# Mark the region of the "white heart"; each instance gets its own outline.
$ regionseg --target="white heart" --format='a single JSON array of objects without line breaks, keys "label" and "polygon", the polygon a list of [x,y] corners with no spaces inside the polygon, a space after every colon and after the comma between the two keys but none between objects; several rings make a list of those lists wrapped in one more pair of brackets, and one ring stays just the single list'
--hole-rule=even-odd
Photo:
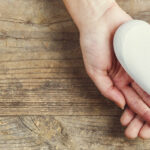
[{"label": "white heart", "polygon": [[114,36],[114,42],[113,40],[114,49],[116,56],[122,66],[125,70],[136,83],[145,91],[149,94],[150,94],[150,24],[149,24],[146,22],[139,20],[132,20],[120,26],[117,30]]}]

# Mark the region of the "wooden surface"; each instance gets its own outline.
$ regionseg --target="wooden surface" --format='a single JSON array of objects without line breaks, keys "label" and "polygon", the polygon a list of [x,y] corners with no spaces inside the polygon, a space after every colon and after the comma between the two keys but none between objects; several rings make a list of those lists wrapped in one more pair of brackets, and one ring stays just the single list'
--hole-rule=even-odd
[{"label": "wooden surface", "polygon": [[[150,141],[144,141],[139,139],[135,140],[127,140],[123,135],[124,130],[121,126],[119,120],[121,112],[116,106],[102,96],[100,94],[86,73],[84,67],[78,39],[79,35],[77,30],[66,10],[61,0],[0,0],[0,116],[0,150],[150,150]],[[117,0],[122,8],[135,18],[145,20],[150,22],[150,0]]]}]

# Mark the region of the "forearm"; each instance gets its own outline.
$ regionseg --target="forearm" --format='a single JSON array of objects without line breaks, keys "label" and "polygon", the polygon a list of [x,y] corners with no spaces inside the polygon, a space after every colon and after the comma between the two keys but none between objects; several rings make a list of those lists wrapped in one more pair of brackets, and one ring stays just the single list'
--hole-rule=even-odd
[{"label": "forearm", "polygon": [[63,0],[68,10],[77,26],[78,26],[79,30],[83,28],[88,25],[90,25],[98,21],[109,8],[115,3],[116,3],[115,0]]}]

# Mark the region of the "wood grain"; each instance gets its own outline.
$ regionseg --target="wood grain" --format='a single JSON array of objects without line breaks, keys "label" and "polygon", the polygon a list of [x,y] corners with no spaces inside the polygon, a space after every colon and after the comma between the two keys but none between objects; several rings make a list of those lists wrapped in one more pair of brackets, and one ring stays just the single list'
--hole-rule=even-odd
[{"label": "wood grain", "polygon": [[[0,47],[1,45],[0,54],[0,115],[38,115],[42,114],[53,115],[110,115],[117,115],[119,111],[113,104],[109,102],[101,95],[87,75],[85,71],[80,48],[78,31],[67,12],[61,0],[19,0],[19,2],[15,0],[12,1],[7,0],[3,1],[0,1]],[[120,0],[119,3],[124,9],[134,17],[141,18],[147,20],[148,18],[148,9],[150,5],[149,1],[140,1]]]},{"label": "wood grain", "polygon": [[[119,110],[111,103],[107,103],[105,98],[101,95],[87,75],[84,68],[79,42],[79,37],[78,32],[63,4],[60,0],[33,0],[7,1],[2,1],[0,5],[1,10],[0,19],[0,47],[1,45],[0,54],[1,52],[0,59],[0,114],[3,115],[41,115],[39,114],[48,115],[118,115]],[[110,106],[110,110],[106,108]]]},{"label": "wood grain", "polygon": [[[149,140],[146,141],[138,139],[132,141],[125,138],[123,133],[124,131],[119,122],[121,111],[112,103],[101,95],[86,73],[83,62],[79,42],[79,36],[78,31],[72,20],[66,10],[61,0],[0,0],[0,116],[0,150],[150,150]],[[117,0],[120,6],[136,19],[142,19],[150,22],[150,0]]]}]

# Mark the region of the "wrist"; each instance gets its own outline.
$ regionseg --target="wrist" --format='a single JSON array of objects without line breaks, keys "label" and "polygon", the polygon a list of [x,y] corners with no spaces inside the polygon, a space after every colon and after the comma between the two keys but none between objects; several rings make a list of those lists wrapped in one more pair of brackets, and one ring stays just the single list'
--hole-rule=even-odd
[{"label": "wrist", "polygon": [[[74,19],[75,22],[79,30],[80,31],[87,30],[91,28],[93,28],[98,24],[101,19],[111,8],[116,6],[117,5],[118,5],[115,0],[95,0],[95,3],[94,1],[88,2],[90,3],[87,8],[87,10],[83,13],[85,14],[80,14],[80,11],[79,13],[76,18],[77,19]],[[87,1],[89,0],[85,0]]]},{"label": "wrist", "polygon": [[67,8],[73,19],[75,23],[79,29],[80,30],[86,26],[89,26],[97,22],[110,7],[112,7],[112,5],[116,4],[115,0],[63,0]]},{"label": "wrist", "polygon": [[87,24],[86,20],[84,23],[78,25],[78,27],[81,35],[82,34],[89,34],[93,33],[94,34],[99,32],[102,33],[106,31],[111,33],[115,31],[120,25],[132,19],[123,9],[121,9],[119,5],[114,1],[114,2],[109,3],[105,8],[103,12],[99,17],[95,18],[95,20],[89,21]]}]

